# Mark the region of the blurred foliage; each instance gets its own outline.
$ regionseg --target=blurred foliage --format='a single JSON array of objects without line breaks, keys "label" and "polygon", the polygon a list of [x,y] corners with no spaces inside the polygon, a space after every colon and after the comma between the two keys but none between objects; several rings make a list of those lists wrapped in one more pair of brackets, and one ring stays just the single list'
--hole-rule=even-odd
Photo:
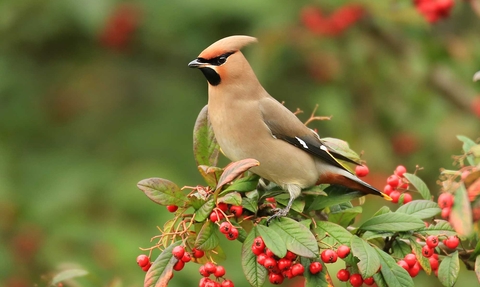
[{"label": "blurred foliage", "polygon": [[[332,120],[313,124],[320,134],[345,139],[355,150],[362,150],[372,172],[371,182],[381,184],[397,163],[402,163],[412,170],[417,163],[425,168],[421,175],[434,190],[439,167],[451,167],[451,154],[458,154],[461,147],[454,135],[462,134],[475,139],[480,129],[479,120],[470,109],[470,104],[479,92],[480,86],[471,81],[480,61],[479,18],[471,8],[469,1],[457,1],[450,17],[430,26],[415,9],[410,0],[355,1],[367,11],[366,16],[342,33],[334,36],[317,36],[302,25],[302,8],[313,5],[328,13],[351,1],[233,1],[189,1],[139,0],[126,3],[110,0],[5,0],[0,3],[0,256],[0,286],[45,286],[54,273],[68,266],[83,267],[90,275],[76,281],[88,286],[142,286],[144,274],[135,263],[138,246],[148,247],[149,237],[165,219],[167,212],[152,204],[136,188],[135,184],[142,178],[160,176],[185,185],[200,182],[192,152],[192,131],[196,116],[207,100],[205,79],[199,72],[187,69],[187,63],[212,42],[229,35],[244,34],[259,37],[259,44],[246,49],[247,57],[266,89],[293,111],[298,107],[304,110],[306,119],[315,104],[319,103],[318,115],[333,115]],[[179,286],[198,281],[197,277],[180,276],[171,281]]]}]

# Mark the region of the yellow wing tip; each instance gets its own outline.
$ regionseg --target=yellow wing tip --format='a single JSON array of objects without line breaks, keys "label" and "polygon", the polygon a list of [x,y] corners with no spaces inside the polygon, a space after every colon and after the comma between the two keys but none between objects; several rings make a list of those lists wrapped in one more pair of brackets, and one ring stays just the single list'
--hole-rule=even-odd
[{"label": "yellow wing tip", "polygon": [[380,192],[381,196],[386,200],[388,201],[392,201],[392,198],[388,195],[382,192]]}]

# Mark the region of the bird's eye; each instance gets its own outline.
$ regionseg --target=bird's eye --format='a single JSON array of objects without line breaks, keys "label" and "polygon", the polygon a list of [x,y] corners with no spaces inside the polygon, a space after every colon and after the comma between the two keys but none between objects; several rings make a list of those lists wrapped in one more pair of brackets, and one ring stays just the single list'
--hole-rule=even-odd
[{"label": "bird's eye", "polygon": [[225,55],[221,55],[223,56],[218,57],[217,62],[218,65],[221,65],[225,63],[227,58]]}]

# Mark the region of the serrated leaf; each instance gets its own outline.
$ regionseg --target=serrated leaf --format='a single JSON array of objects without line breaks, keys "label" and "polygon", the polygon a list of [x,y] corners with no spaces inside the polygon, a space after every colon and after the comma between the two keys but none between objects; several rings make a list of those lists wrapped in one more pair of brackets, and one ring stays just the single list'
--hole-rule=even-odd
[{"label": "serrated leaf", "polygon": [[187,198],[176,184],[168,180],[160,178],[148,178],[138,182],[137,187],[147,195],[147,197],[156,203],[164,206],[171,205],[183,206],[186,202]]},{"label": "serrated leaf", "polygon": [[221,195],[230,191],[245,192],[251,191],[255,189],[258,185],[258,182],[260,178],[258,175],[252,174],[254,175],[247,176],[236,180],[224,190],[219,194]]},{"label": "serrated leaf", "polygon": [[413,174],[407,173],[405,173],[404,176],[410,183],[410,184],[414,186],[416,190],[420,193],[423,198],[427,200],[430,200],[432,197],[428,188],[426,184],[417,176]]},{"label": "serrated leaf", "polygon": [[208,119],[208,105],[206,105],[200,112],[197,117],[194,128],[193,135],[193,140],[194,156],[197,166],[202,165],[213,166],[217,165],[217,163],[219,152],[219,146],[216,140],[213,129]]},{"label": "serrated leaf", "polygon": [[373,276],[380,268],[380,260],[375,250],[369,243],[362,239],[357,236],[353,236],[351,240],[351,249],[353,256],[359,259],[357,265],[361,274],[363,278],[367,278]]},{"label": "serrated leaf", "polygon": [[199,232],[195,241],[194,247],[200,250],[206,251],[211,250],[218,246],[219,242],[219,240],[218,236],[215,231],[219,227],[215,224],[210,221],[206,221]]},{"label": "serrated leaf", "polygon": [[452,226],[458,234],[460,236],[469,236],[473,231],[472,216],[472,212],[470,204],[466,190],[463,184],[460,184],[459,188],[455,192],[455,197],[453,206],[449,217],[449,221]]},{"label": "serrated leaf", "polygon": [[258,235],[255,228],[247,235],[247,236],[242,246],[242,256],[241,254],[242,262],[242,267],[245,277],[252,287],[260,287],[264,284],[267,274],[266,268],[261,265],[257,262],[257,256],[253,253],[251,248],[254,240]]},{"label": "serrated leaf", "polygon": [[334,205],[339,204],[350,201],[356,198],[363,196],[364,194],[359,191],[353,191],[345,187],[337,185],[333,185],[328,187],[324,190],[327,195],[327,197],[320,196],[316,197],[310,206],[308,207],[307,212],[315,210],[321,210],[327,207]]},{"label": "serrated leaf", "polygon": [[195,215],[195,220],[198,222],[202,222],[209,217],[215,205],[215,200],[214,202],[213,198],[210,198],[202,204],[200,208],[196,210]]},{"label": "serrated leaf", "polygon": [[416,217],[408,214],[392,212],[373,217],[364,222],[358,229],[364,230],[377,231],[390,231],[394,232],[416,230],[426,226],[423,221]]},{"label": "serrated leaf", "polygon": [[399,258],[404,258],[407,254],[411,253],[412,249],[409,244],[397,238],[396,237],[394,241],[392,244],[392,256]]},{"label": "serrated leaf", "polygon": [[441,262],[439,266],[438,273],[438,278],[442,285],[447,286],[445,287],[450,287],[454,285],[457,279],[460,268],[459,262],[458,251],[455,251],[455,252],[445,257],[444,258]]},{"label": "serrated leaf", "polygon": [[[468,154],[473,146],[477,145],[474,141],[469,138],[465,136],[459,135],[457,135],[457,139],[463,142],[463,146],[462,148],[465,154]],[[473,155],[468,155],[467,157],[467,161],[468,161],[470,165],[475,166],[475,159]]]},{"label": "serrated leaf", "polygon": [[[386,284],[390,287],[413,287],[414,283],[408,272],[397,264],[395,260],[388,254],[379,248],[378,247],[374,247],[377,253],[382,266],[380,271]],[[379,275],[374,275],[377,277]]]},{"label": "serrated leaf", "polygon": [[199,165],[197,168],[203,178],[208,185],[209,186],[213,188],[217,185],[219,179],[223,171],[223,169],[218,167],[214,167],[205,165]]},{"label": "serrated leaf", "polygon": [[319,263],[322,264],[322,271],[314,275],[309,272],[308,269],[311,262],[312,261],[306,258],[300,258],[300,263],[304,266],[305,270],[304,274],[305,280],[305,285],[302,287],[332,287],[334,286],[331,278],[328,272],[328,270],[323,262]]},{"label": "serrated leaf", "polygon": [[275,220],[270,224],[270,228],[271,228],[277,232],[281,238],[285,241],[287,249],[298,255],[310,258],[318,257],[319,252],[317,242],[314,236],[310,230],[300,223],[294,220],[287,217],[282,217],[281,219]]},{"label": "serrated leaf", "polygon": [[218,194],[224,185],[231,182],[241,175],[249,169],[251,168],[259,165],[259,162],[254,159],[248,158],[239,161],[233,162],[227,165],[224,170],[219,180],[215,193]]},{"label": "serrated leaf", "polygon": [[329,221],[340,225],[344,227],[351,225],[354,220],[358,215],[362,213],[362,208],[361,206],[358,206],[351,208],[338,212],[330,213],[329,217]]},{"label": "serrated leaf", "polygon": [[477,279],[479,282],[480,284],[480,255],[478,255],[475,260],[474,270],[476,275]]},{"label": "serrated leaf", "polygon": [[316,221],[317,226],[315,232],[317,233],[317,237],[323,241],[329,238],[332,239],[326,243],[333,245],[337,243],[343,244],[345,245],[349,245],[353,235],[349,232],[343,227],[331,222],[325,221]]},{"label": "serrated leaf", "polygon": [[257,225],[256,228],[257,229],[257,233],[261,236],[264,241],[267,248],[268,248],[276,255],[280,258],[282,258],[286,255],[287,251],[287,249],[286,244],[282,238],[273,228],[262,225]]},{"label": "serrated leaf", "polygon": [[236,192],[231,192],[217,199],[217,202],[222,202],[228,204],[240,206],[238,205],[242,205],[242,198],[240,194]]},{"label": "serrated leaf", "polygon": [[52,286],[56,286],[63,281],[74,278],[84,276],[88,274],[88,271],[82,269],[74,268],[75,269],[70,269],[64,270],[56,274],[52,279],[50,285]]},{"label": "serrated leaf", "polygon": [[423,256],[422,253],[422,246],[418,243],[417,243],[415,238],[410,238],[410,244],[412,251],[415,255],[417,259],[417,260],[425,272],[426,272],[429,276],[432,270],[431,268],[429,259]]},{"label": "serrated leaf", "polygon": [[429,200],[415,200],[403,205],[398,208],[396,212],[404,213],[412,215],[417,217],[421,219],[425,219],[433,217],[440,213],[441,209],[439,208],[437,203]]},{"label": "serrated leaf", "polygon": [[182,244],[181,240],[175,242],[165,249],[162,252],[152,264],[147,273],[144,280],[144,287],[165,287],[167,286],[173,272],[173,265],[179,260],[172,256],[174,255],[172,253],[173,248]]}]

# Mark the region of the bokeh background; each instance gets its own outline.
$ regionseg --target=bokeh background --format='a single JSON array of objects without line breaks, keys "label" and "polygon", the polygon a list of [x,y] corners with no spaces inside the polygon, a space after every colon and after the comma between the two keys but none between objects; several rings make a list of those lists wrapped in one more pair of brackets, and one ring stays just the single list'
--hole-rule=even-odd
[{"label": "bokeh background", "polygon": [[[439,168],[452,168],[451,154],[460,154],[461,144],[454,136],[460,133],[476,140],[480,134],[480,84],[472,81],[473,74],[480,69],[479,0],[456,1],[450,12],[441,14],[435,23],[418,9],[418,1],[402,0],[370,1],[293,1],[255,0],[235,1],[141,0],[128,2],[109,0],[3,0],[0,4],[0,286],[47,286],[52,275],[65,268],[78,267],[89,271],[89,276],[68,282],[63,286],[142,286],[144,274],[136,264],[139,247],[150,247],[150,239],[169,216],[168,212],[147,199],[136,187],[137,181],[150,177],[166,177],[181,186],[203,184],[193,160],[192,131],[197,114],[207,102],[207,84],[200,72],[187,68],[187,63],[214,41],[233,34],[245,34],[258,37],[259,43],[244,50],[265,89],[292,110],[299,108],[306,112],[298,116],[305,120],[318,103],[317,115],[333,116],[330,121],[314,122],[310,127],[318,128],[320,135],[342,138],[363,155],[372,173],[368,179],[381,188],[397,164],[403,164],[412,172],[417,164],[425,168],[419,174],[435,193]],[[225,264],[228,276],[239,286],[247,286],[240,271],[239,243],[223,242],[234,250]],[[187,264],[186,271],[172,279],[171,286],[197,286],[199,278],[196,264]],[[421,286],[438,286],[437,279],[422,274],[414,280]],[[476,282],[473,272],[461,273],[459,287]],[[368,198],[367,202],[373,211],[385,202]]]}]

